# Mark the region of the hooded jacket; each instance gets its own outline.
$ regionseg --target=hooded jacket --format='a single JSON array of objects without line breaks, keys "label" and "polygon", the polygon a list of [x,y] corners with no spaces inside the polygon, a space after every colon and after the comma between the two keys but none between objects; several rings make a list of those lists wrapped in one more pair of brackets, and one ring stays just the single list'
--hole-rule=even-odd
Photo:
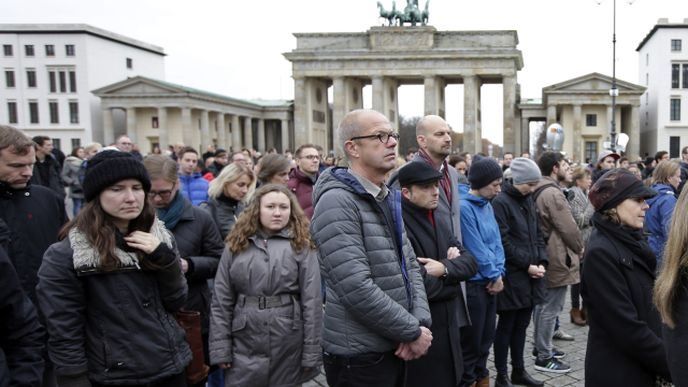
[{"label": "hooded jacket", "polygon": [[80,180],[80,176],[83,160],[74,156],[68,156],[65,160],[61,175],[62,180],[69,188],[69,197],[75,199],[83,199],[84,195],[82,185]]},{"label": "hooded jacket", "polygon": [[502,245],[499,227],[495,219],[493,208],[489,201],[484,198],[467,193],[462,195],[460,204],[461,208],[460,213],[463,244],[475,257],[478,264],[478,272],[468,281],[486,283],[494,281],[505,274],[504,262],[505,262],[504,250]]},{"label": "hooded jacket", "polygon": [[204,179],[200,173],[196,172],[190,176],[179,174],[180,186],[180,191],[184,197],[190,201],[193,205],[198,206],[199,204],[208,200],[208,190],[209,186],[208,181]]},{"label": "hooded jacket", "polygon": [[655,184],[651,187],[659,194],[647,200],[649,207],[645,216],[645,231],[649,233],[648,242],[657,259],[658,263],[662,263],[664,248],[668,238],[669,228],[671,224],[672,215],[677,201],[676,195],[673,187],[665,184]]},{"label": "hooded jacket", "polygon": [[[412,342],[421,335],[420,325],[429,326],[431,319],[422,277],[416,257],[401,222],[400,194],[391,189],[385,201],[378,202],[346,168],[329,168],[321,175],[314,189],[315,209],[311,225],[312,236],[319,247],[321,273],[325,281],[326,298],[323,332],[323,350],[334,355],[348,356],[373,352],[385,352],[397,349],[399,342]],[[397,222],[389,222],[387,212],[396,213]]]}]

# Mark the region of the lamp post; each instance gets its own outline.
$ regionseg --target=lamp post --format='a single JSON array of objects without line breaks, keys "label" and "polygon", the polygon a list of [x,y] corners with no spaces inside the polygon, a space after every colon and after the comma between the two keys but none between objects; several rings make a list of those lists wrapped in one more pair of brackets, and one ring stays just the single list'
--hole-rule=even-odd
[{"label": "lamp post", "polygon": [[618,89],[616,85],[615,67],[616,63],[615,55],[616,51],[616,0],[613,0],[613,37],[612,41],[613,45],[613,62],[612,81],[612,85],[609,93],[611,97],[612,101],[612,115],[611,119],[610,142],[610,149],[612,152],[616,152],[616,98],[618,95]]}]

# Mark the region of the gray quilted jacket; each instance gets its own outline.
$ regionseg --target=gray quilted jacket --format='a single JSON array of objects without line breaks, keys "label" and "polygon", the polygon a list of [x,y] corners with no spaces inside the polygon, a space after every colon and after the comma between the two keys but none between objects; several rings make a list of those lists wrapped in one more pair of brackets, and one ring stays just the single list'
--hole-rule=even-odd
[{"label": "gray quilted jacket", "polygon": [[[384,352],[396,349],[399,343],[414,341],[420,334],[420,326],[430,326],[431,319],[422,277],[414,252],[401,223],[389,224],[383,210],[387,202],[377,202],[345,168],[333,168],[323,172],[314,188],[314,200],[315,208],[311,226],[312,235],[319,249],[321,273],[326,285],[326,300],[322,341],[323,349],[329,353],[339,355],[353,355],[372,352]],[[404,261],[400,260],[396,239],[401,240]],[[388,195],[388,203],[396,196],[394,190]],[[408,281],[404,279],[402,266],[406,268]],[[398,238],[393,237],[396,229]],[[394,225],[401,225],[400,230]]]}]

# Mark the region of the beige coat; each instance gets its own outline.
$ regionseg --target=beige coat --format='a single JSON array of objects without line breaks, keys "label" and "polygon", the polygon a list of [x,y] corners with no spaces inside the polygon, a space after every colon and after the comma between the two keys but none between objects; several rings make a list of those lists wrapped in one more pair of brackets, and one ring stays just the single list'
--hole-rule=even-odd
[{"label": "beige coat", "polygon": [[[211,310],[209,347],[211,364],[231,363],[231,367],[225,373],[225,386],[294,386],[315,375],[321,362],[321,348],[320,344],[322,317],[319,265],[316,251],[307,249],[298,254],[294,253],[288,233],[284,230],[277,235],[264,239],[256,235],[249,238],[249,247],[235,256],[226,248],[222,256],[215,280]],[[268,296],[273,304],[265,307],[257,302],[258,296]],[[307,375],[303,371],[303,367],[311,370]]]},{"label": "beige coat", "polygon": [[583,250],[584,245],[580,232],[572,215],[571,209],[568,201],[555,180],[549,177],[542,177],[535,191],[537,209],[539,214],[540,226],[547,242],[547,251],[549,262],[546,273],[546,286],[550,288],[576,284],[580,282],[580,268],[579,255]]}]

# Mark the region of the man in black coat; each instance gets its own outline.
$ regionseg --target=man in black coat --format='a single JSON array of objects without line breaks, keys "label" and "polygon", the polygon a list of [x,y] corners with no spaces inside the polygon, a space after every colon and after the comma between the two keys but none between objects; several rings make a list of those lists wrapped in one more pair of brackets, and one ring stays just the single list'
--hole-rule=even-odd
[{"label": "man in black coat", "polygon": [[33,174],[31,178],[31,183],[35,185],[42,185],[52,190],[63,199],[66,196],[65,187],[62,182],[61,175],[62,168],[59,162],[53,154],[53,143],[51,138],[46,136],[36,136],[32,139],[35,144],[35,155],[36,159],[33,168]]},{"label": "man in black coat", "polygon": [[463,361],[460,343],[460,331],[459,310],[464,307],[463,294],[460,283],[472,277],[477,269],[477,262],[452,234],[451,221],[445,217],[434,216],[439,203],[439,181],[442,177],[441,173],[425,162],[411,162],[400,170],[398,176],[402,194],[402,214],[407,235],[421,264],[421,268],[433,322],[432,329],[434,342],[425,356],[408,363],[408,373],[407,386],[455,386],[460,382],[463,371]]},{"label": "man in black coat", "polygon": [[35,307],[23,291],[15,270],[6,253],[5,249],[9,244],[9,230],[4,222],[0,218],[0,317],[0,380],[0,387],[15,386],[41,386],[44,367],[44,361],[41,355],[45,347],[45,331],[39,322]]}]

